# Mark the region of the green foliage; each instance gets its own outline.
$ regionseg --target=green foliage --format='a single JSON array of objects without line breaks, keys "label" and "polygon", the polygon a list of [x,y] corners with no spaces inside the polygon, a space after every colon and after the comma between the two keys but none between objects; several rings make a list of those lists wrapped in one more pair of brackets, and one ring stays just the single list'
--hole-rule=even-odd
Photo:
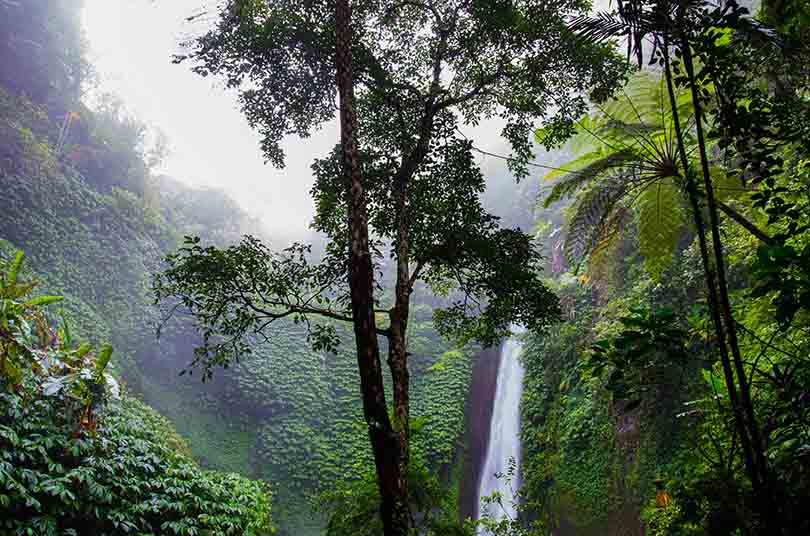
[{"label": "green foliage", "polygon": [[[350,481],[338,482],[334,488],[316,497],[316,507],[327,515],[326,536],[382,536],[383,529],[379,514],[379,493],[375,475],[371,472],[365,471]],[[458,521],[454,503],[448,503],[446,497],[453,494],[441,484],[435,473],[431,472],[422,459],[415,456],[409,467],[409,485],[412,501],[412,513],[416,522],[413,533],[428,536],[472,536],[472,530]],[[414,435],[418,436],[420,432],[414,429]]]},{"label": "green foliage", "polygon": [[[57,173],[51,176],[10,176],[3,178],[6,196],[0,197],[0,229],[14,243],[0,242],[0,248],[13,257],[14,245],[24,245],[43,294],[59,293],[67,297],[61,304],[73,338],[95,341],[109,340],[117,347],[110,364],[148,404],[167,416],[188,441],[187,449],[206,467],[260,476],[273,483],[276,524],[293,534],[317,534],[325,521],[311,511],[306,496],[341,479],[352,479],[370,458],[362,418],[353,349],[345,330],[338,331],[344,339],[337,356],[326,356],[308,347],[304,325],[281,322],[272,342],[251,341],[252,353],[203,386],[196,377],[176,376],[194,357],[191,349],[199,340],[187,322],[170,322],[164,325],[159,343],[154,340],[154,326],[161,320],[147,291],[149,272],[157,270],[160,256],[186,234],[199,233],[212,243],[225,245],[236,240],[243,230],[258,230],[258,224],[241,213],[232,202],[216,191],[193,191],[165,177],[157,185],[160,204],[147,204],[142,198],[125,190],[104,195],[77,173]],[[463,430],[463,410],[475,348],[465,349],[460,357],[441,359],[444,351],[453,349],[438,337],[430,321],[432,307],[421,305],[414,307],[410,329],[414,416],[427,415],[424,452],[436,471],[453,457]],[[444,364],[444,370],[425,372],[440,359]],[[157,209],[159,218],[147,216]]]},{"label": "green foliage", "polygon": [[[583,6],[575,1],[549,2],[467,3],[455,0],[439,6],[386,2],[352,6],[357,42],[352,44],[358,116],[363,133],[361,142],[371,150],[362,153],[390,156],[389,171],[412,152],[424,126],[423,112],[430,116],[448,109],[472,124],[485,115],[498,114],[507,122],[502,135],[512,143],[515,160],[510,163],[519,176],[526,176],[531,150],[528,138],[533,118],[545,116],[551,104],[558,106],[561,120],[578,115],[585,101],[579,95],[591,90],[602,97],[626,71],[607,46],[588,47],[564,38],[565,17],[582,12]],[[196,73],[222,77],[230,87],[239,88],[243,112],[262,135],[262,148],[269,161],[281,166],[284,155],[279,143],[283,136],[293,134],[304,137],[335,116],[335,29],[331,3],[300,4],[289,2],[267,5],[247,0],[231,0],[218,9],[216,27],[194,42],[176,61],[191,60]],[[430,144],[458,143],[460,138],[445,140],[430,135]],[[461,73],[452,80],[441,77],[442,71]],[[401,54],[402,50],[414,50],[414,54]]]},{"label": "green foliage", "polygon": [[[118,384],[105,371],[113,349],[108,345],[94,355],[87,345],[74,346],[66,326],[54,332],[40,307],[55,300],[51,297],[20,301],[33,287],[17,279],[23,255],[17,254],[13,261],[0,263],[3,302],[0,335],[0,363],[16,362],[11,375],[5,365],[0,383],[5,388],[0,395],[0,508],[3,530],[13,533],[34,529],[42,535],[120,532],[183,534],[261,534],[270,532],[269,492],[264,485],[233,475],[204,472],[176,449],[178,441],[167,424],[141,403],[125,398],[119,401]],[[24,352],[26,361],[17,359]]]},{"label": "green foliage", "polygon": [[[570,264],[577,266],[588,258],[595,268],[615,244],[614,238],[618,233],[627,232],[629,224],[635,223],[641,252],[648,272],[657,280],[671,263],[686,224],[686,214],[681,201],[680,182],[684,174],[676,160],[672,114],[668,109],[666,93],[660,77],[648,72],[639,72],[633,76],[620,95],[601,104],[590,114],[577,121],[573,138],[568,142],[568,147],[576,156],[560,168],[547,174],[545,180],[557,180],[544,200],[544,207],[567,197],[576,197],[576,204],[569,219],[564,251]],[[681,112],[690,102],[685,96],[678,96],[678,107]],[[543,128],[535,132],[536,139],[542,141],[546,134]],[[635,215],[633,219],[625,217],[628,212]]]},{"label": "green foliage", "polygon": [[0,419],[3,493],[0,498],[4,529],[11,533],[33,527],[39,534],[81,534],[88,529],[104,532],[131,531],[153,533],[186,534],[193,530],[203,534],[261,534],[269,531],[269,491],[262,485],[234,475],[201,471],[194,462],[175,451],[162,430],[149,425],[155,414],[141,403],[130,399],[113,403],[100,414],[97,432],[91,436],[72,437],[73,423],[65,421],[64,410],[70,407],[70,399],[45,398],[37,392],[41,387],[29,378],[21,392],[2,394],[4,411]]},{"label": "green foliage", "polygon": [[[675,418],[692,391],[689,383],[682,381],[701,366],[695,355],[696,345],[686,347],[685,325],[676,320],[682,310],[690,310],[694,284],[700,285],[692,255],[677,258],[667,283],[653,283],[633,245],[634,236],[620,236],[615,251],[623,254],[607,259],[620,274],[612,283],[594,278],[585,283],[564,274],[557,286],[566,320],[545,333],[529,336],[524,354],[526,381],[521,409],[523,420],[522,438],[526,449],[521,468],[523,494],[532,516],[537,516],[551,530],[570,530],[583,535],[621,534],[640,529],[640,512],[653,492],[652,479],[670,462],[677,445],[688,444],[692,437]],[[615,346],[599,340],[617,341]],[[594,344],[600,350],[593,355]]]},{"label": "green foliage", "polygon": [[7,173],[22,172],[52,174],[56,166],[56,155],[47,138],[48,119],[44,109],[32,103],[27,97],[10,94],[0,85],[0,139],[3,143],[0,149],[0,171]]},{"label": "green foliage", "polygon": [[[643,511],[641,516],[647,528],[650,536],[669,536],[675,533],[673,531],[678,518],[681,514],[681,510],[677,503],[671,502],[666,507],[658,507],[653,504],[646,507]],[[683,530],[678,532],[683,534]]]},{"label": "green foliage", "polygon": [[[257,422],[261,427],[255,454],[261,464],[262,476],[274,484],[274,505],[277,523],[292,534],[318,534],[326,520],[310,511],[309,503],[300,499],[364,477],[373,464],[362,414],[360,393],[356,378],[356,358],[349,331],[343,327],[338,330],[343,340],[336,355],[313,352],[304,342],[306,334],[305,327],[288,323],[279,324],[271,342],[254,345],[252,356],[235,365],[236,385],[223,394],[225,407],[236,405],[251,413],[269,413],[271,417]],[[451,351],[425,319],[409,324],[410,341],[424,340],[424,349],[411,355],[411,423],[421,423],[412,443],[413,455],[423,459],[433,474],[442,473],[453,462],[464,427],[464,410],[476,348],[466,348],[460,351]]]},{"label": "green foliage", "polygon": [[644,190],[639,196],[637,203],[637,222],[639,237],[639,252],[645,257],[645,267],[653,279],[660,279],[664,270],[672,265],[672,258],[683,232],[686,221],[686,214],[681,202],[680,190],[674,184],[655,184]]},{"label": "green foliage", "polygon": [[516,487],[517,466],[514,458],[510,458],[507,463],[507,471],[503,474],[496,474],[497,478],[503,481],[505,486],[512,490],[511,504],[507,505],[517,514],[514,518],[508,514],[503,495],[497,491],[488,496],[481,498],[479,519],[474,522],[468,523],[468,530],[474,529],[479,533],[483,531],[491,536],[531,536],[544,533],[546,525],[542,520],[535,519],[531,520],[524,519],[537,505],[526,501],[520,490]]},{"label": "green foliage", "polygon": [[[343,342],[336,356],[314,351],[304,342],[307,335],[303,325],[280,321],[272,343],[251,339],[251,353],[205,384],[177,373],[194,359],[191,349],[200,341],[189,321],[166,322],[159,342],[154,339],[154,327],[162,320],[148,291],[149,275],[160,268],[161,257],[188,235],[201,235],[205,242],[225,249],[247,231],[259,235],[261,226],[218,190],[192,190],[169,177],[144,177],[144,165],[136,160],[151,151],[141,143],[144,128],[117,100],[105,97],[93,103],[95,111],[72,102],[69,109],[77,111],[62,152],[56,147],[64,116],[49,116],[46,107],[0,87],[0,179],[4,189],[0,201],[0,251],[11,256],[18,247],[26,249],[31,270],[21,267],[21,278],[40,280],[40,293],[64,295],[61,313],[69,323],[58,328],[80,353],[89,348],[74,341],[111,342],[116,349],[107,364],[140,398],[171,420],[171,425],[152,411],[137,409],[143,429],[156,429],[155,437],[188,456],[194,456],[203,467],[260,477],[274,484],[274,523],[291,535],[319,534],[325,520],[310,509],[309,496],[340,481],[355,479],[370,462],[357,385],[356,360],[347,330],[337,330]],[[423,434],[414,449],[429,462],[431,472],[442,473],[454,460],[464,424],[463,413],[475,347],[456,350],[439,337],[430,321],[432,306],[414,305],[409,330],[413,415],[423,423]],[[52,172],[43,173],[44,166],[22,165],[32,154],[15,140],[23,127],[58,160]],[[127,398],[106,408],[109,413],[141,405]],[[414,301],[433,303],[417,289]]]},{"label": "green foliage", "polygon": [[332,258],[318,264],[310,263],[307,258],[312,247],[295,244],[276,255],[256,238],[248,235],[238,244],[222,250],[214,246],[202,247],[199,237],[186,237],[183,246],[177,252],[166,257],[167,269],[154,277],[153,287],[157,303],[168,302],[169,316],[180,306],[195,316],[204,342],[195,349],[196,358],[193,365],[202,364],[204,379],[210,378],[214,367],[223,365],[251,352],[251,341],[247,337],[268,336],[269,325],[288,317],[295,323],[306,322],[307,337],[313,344],[313,349],[336,352],[338,340],[334,327],[322,324],[310,325],[309,318],[313,315],[347,321],[351,319],[344,294],[338,294],[344,274],[339,262]]},{"label": "green foliage", "polygon": [[751,267],[754,280],[751,297],[768,297],[773,306],[776,320],[783,329],[787,329],[799,313],[799,324],[810,312],[810,243],[807,237],[810,208],[810,194],[806,191],[810,178],[810,160],[800,160],[792,173],[788,172],[777,181],[775,177],[767,180],[752,197],[755,206],[763,208],[768,215],[768,222],[778,229],[774,244],[763,244],[758,247],[756,259]]},{"label": "green foliage", "polygon": [[0,85],[10,88],[18,95],[27,95],[37,103],[50,105],[58,113],[64,111],[67,104],[78,99],[83,84],[90,73],[90,66],[84,55],[86,45],[81,30],[80,20],[83,2],[55,2],[48,0],[34,0],[22,2],[4,0],[0,5],[0,54],[4,59],[0,69]]},{"label": "green foliage", "polygon": [[0,255],[0,320],[0,335],[4,339],[0,348],[0,378],[3,382],[12,386],[22,381],[23,371],[28,367],[38,367],[40,357],[31,348],[38,343],[42,344],[46,339],[41,327],[45,320],[42,315],[30,313],[41,306],[61,301],[61,296],[42,296],[22,301],[36,288],[36,282],[19,280],[19,275],[25,255],[19,250],[9,262]]},{"label": "green foliage", "polygon": [[637,404],[640,397],[652,387],[666,380],[666,372],[671,369],[677,370],[687,364],[689,360],[686,345],[686,333],[680,328],[674,311],[667,309],[655,311],[637,309],[632,311],[632,315],[618,319],[623,329],[616,337],[610,340],[597,341],[592,347],[592,353],[583,366],[585,370],[596,377],[602,377],[606,370],[611,369],[605,386],[613,395],[615,400],[630,400]]}]

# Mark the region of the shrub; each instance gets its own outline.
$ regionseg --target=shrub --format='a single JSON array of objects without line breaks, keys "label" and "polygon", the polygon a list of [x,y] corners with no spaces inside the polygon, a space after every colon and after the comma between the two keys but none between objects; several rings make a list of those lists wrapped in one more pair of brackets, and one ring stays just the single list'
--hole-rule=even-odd
[{"label": "shrub", "polygon": [[202,470],[184,451],[183,443],[165,420],[141,402],[117,393],[117,382],[105,372],[112,350],[108,346],[95,353],[88,345],[74,345],[66,325],[53,330],[41,307],[58,300],[57,296],[25,299],[36,284],[16,281],[23,255],[18,254],[14,261],[0,260],[0,461],[0,534],[81,535],[114,534],[257,535],[271,532],[269,509],[270,493],[264,484],[235,475]]}]

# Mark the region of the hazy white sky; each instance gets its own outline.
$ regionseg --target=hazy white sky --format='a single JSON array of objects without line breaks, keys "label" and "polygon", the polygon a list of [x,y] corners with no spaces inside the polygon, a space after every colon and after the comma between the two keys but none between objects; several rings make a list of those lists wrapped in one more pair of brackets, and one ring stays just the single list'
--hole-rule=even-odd
[{"label": "hazy white sky", "polygon": [[[286,144],[287,167],[282,171],[264,163],[258,144],[258,136],[248,125],[238,108],[235,95],[210,78],[203,78],[190,72],[188,65],[171,64],[171,54],[177,51],[180,37],[192,29],[183,20],[194,12],[207,0],[85,0],[84,24],[91,51],[91,60],[100,76],[102,89],[117,94],[142,121],[165,132],[169,137],[172,154],[163,167],[167,174],[192,185],[221,188],[252,214],[261,218],[272,231],[278,231],[287,236],[305,231],[314,211],[309,192],[312,181],[310,165],[314,157],[323,155],[339,140],[336,125],[328,126],[308,140],[289,139]],[[480,147],[489,150],[503,150],[497,125],[484,124],[470,132]],[[487,158],[482,167],[489,173],[501,171],[505,167],[501,161]]]},{"label": "hazy white sky", "polygon": [[303,229],[311,219],[312,205],[308,194],[311,184],[310,164],[314,156],[322,154],[338,140],[336,128],[327,128],[308,140],[290,140],[286,145],[288,157],[286,170],[279,170],[264,164],[258,144],[258,137],[239,111],[234,92],[227,91],[214,81],[191,73],[187,65],[173,65],[170,60],[181,35],[190,29],[183,19],[194,12],[203,0],[85,0],[84,24],[91,51],[91,58],[101,78],[102,88],[117,94],[142,121],[165,132],[169,136],[172,154],[163,167],[167,174],[194,185],[217,187],[226,191],[251,213],[262,218],[272,230],[295,232]]}]

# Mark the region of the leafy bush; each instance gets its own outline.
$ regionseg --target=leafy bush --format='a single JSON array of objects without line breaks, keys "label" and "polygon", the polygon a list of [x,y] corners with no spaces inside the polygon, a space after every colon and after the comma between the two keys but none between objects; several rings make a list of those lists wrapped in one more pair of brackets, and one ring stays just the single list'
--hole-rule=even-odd
[{"label": "leafy bush", "polygon": [[263,484],[235,475],[201,470],[182,450],[188,450],[166,422],[141,402],[127,397],[119,398],[115,381],[105,372],[112,350],[108,347],[94,353],[88,345],[75,345],[66,326],[54,331],[40,308],[58,297],[39,297],[21,301],[35,288],[35,283],[17,281],[23,255],[19,254],[10,262],[0,258],[0,421],[0,523],[0,534],[119,534],[123,533],[203,535],[230,534],[257,535],[270,532],[269,491]]}]

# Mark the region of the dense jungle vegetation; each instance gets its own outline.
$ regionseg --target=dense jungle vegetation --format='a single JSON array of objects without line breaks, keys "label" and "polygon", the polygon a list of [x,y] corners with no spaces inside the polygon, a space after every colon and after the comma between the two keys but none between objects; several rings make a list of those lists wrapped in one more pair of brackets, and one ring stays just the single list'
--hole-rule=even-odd
[{"label": "dense jungle vegetation", "polygon": [[[220,1],[187,15],[195,30],[169,62],[220,81],[235,94],[269,164],[284,167],[284,143],[339,120],[340,138],[313,162],[315,218],[301,243],[287,244],[221,191],[196,189],[158,172],[169,143],[130,113],[119,98],[99,91],[81,24],[82,1],[0,1],[0,534],[92,534],[471,535],[483,530],[494,536],[589,535],[796,535],[810,533],[810,143],[810,8],[801,0],[770,0],[754,6],[730,2],[623,0],[598,12],[585,2],[532,0]],[[472,408],[496,389],[481,365],[507,336],[521,337],[526,374],[520,411],[523,458],[505,478],[516,488],[517,515],[462,519],[470,502],[500,503],[506,496],[477,497],[478,458]],[[482,150],[481,122],[502,128],[498,154]]]}]

